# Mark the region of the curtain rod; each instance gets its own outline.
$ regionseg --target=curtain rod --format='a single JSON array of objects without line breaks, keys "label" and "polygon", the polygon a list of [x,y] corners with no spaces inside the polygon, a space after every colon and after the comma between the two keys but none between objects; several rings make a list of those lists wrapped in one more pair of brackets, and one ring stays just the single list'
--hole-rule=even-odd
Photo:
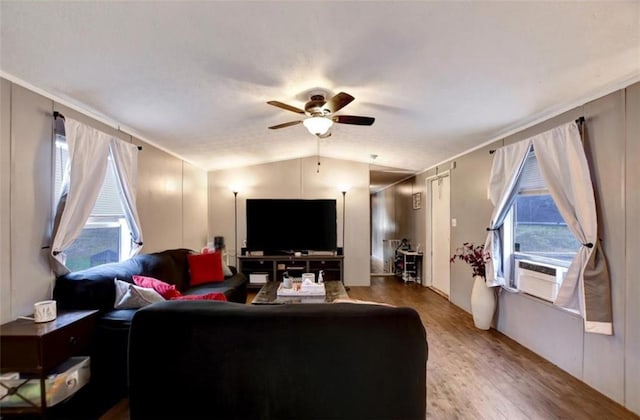
[{"label": "curtain rod", "polygon": [[[58,112],[59,111],[55,111],[54,110],[53,115],[54,120],[58,118],[65,119],[64,115]],[[137,146],[138,150],[142,150],[142,146],[139,145]]]},{"label": "curtain rod", "polygon": [[[575,120],[575,122],[579,127],[580,129],[582,125],[583,125],[585,121],[585,117],[583,115]],[[489,154],[494,154],[496,150],[494,149],[493,149],[489,151]],[[582,132],[582,129],[581,130]]]}]

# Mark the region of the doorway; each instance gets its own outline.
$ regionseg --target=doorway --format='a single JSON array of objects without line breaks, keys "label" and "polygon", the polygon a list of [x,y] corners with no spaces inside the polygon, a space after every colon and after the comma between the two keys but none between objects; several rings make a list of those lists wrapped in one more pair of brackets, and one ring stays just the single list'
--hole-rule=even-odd
[{"label": "doorway", "polygon": [[448,298],[450,293],[450,180],[449,173],[447,172],[426,179],[429,202],[429,210],[427,216],[427,236],[429,245],[428,264],[427,274],[429,277],[427,283],[435,290]]}]

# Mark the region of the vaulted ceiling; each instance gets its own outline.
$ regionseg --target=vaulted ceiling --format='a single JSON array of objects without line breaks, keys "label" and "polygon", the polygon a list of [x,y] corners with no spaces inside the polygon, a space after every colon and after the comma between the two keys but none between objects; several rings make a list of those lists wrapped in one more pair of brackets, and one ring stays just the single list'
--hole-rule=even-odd
[{"label": "vaulted ceiling", "polygon": [[[293,1],[280,2],[158,1],[25,2],[1,1],[0,65],[3,77],[25,84],[140,137],[207,170],[227,168],[315,155],[370,163],[400,177],[422,170],[474,147],[638,80],[640,73],[640,2],[412,1],[339,2]],[[319,91],[331,96],[343,90],[356,98],[337,114],[375,116],[373,126],[334,124],[329,139],[316,139],[300,125],[269,131],[269,126],[297,119],[301,116],[265,103],[272,99],[302,108],[312,92]]]}]

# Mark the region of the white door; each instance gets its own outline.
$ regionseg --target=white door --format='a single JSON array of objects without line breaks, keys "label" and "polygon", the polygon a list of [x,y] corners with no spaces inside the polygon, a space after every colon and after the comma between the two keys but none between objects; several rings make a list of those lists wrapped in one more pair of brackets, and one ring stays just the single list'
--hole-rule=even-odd
[{"label": "white door", "polygon": [[448,175],[449,174],[430,180],[430,197],[431,209],[430,213],[431,217],[430,224],[431,238],[430,242],[431,262],[431,284],[434,289],[448,296],[450,292],[450,201],[450,179]]}]

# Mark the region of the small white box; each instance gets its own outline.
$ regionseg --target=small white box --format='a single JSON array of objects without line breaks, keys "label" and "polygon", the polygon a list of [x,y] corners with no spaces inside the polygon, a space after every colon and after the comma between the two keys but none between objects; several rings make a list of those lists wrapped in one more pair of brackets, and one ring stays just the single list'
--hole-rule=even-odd
[{"label": "small white box", "polygon": [[268,273],[250,273],[249,275],[249,279],[251,284],[264,284],[268,281],[268,277],[269,277]]},{"label": "small white box", "polygon": [[[90,381],[90,357],[73,357],[68,359],[53,370],[45,379],[46,403],[48,407],[54,406],[70,397]],[[2,388],[15,388],[15,394],[11,395],[6,395],[0,401],[0,407],[6,408],[10,407],[41,406],[40,379],[30,379],[25,382],[25,379],[2,379]]]}]

